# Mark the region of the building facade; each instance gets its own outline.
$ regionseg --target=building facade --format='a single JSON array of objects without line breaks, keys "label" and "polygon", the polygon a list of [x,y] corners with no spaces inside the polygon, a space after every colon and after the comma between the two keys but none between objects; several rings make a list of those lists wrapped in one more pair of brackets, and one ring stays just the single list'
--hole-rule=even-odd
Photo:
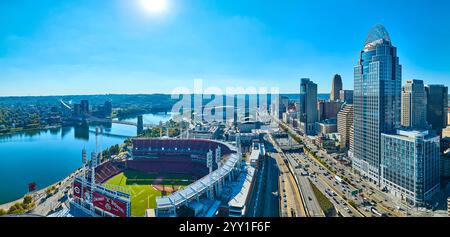
[{"label": "building facade", "polygon": [[354,94],[353,90],[341,90],[340,93],[340,101],[343,102],[347,103],[348,104],[353,104],[353,92]]},{"label": "building facade", "polygon": [[341,110],[338,114],[337,122],[337,126],[338,132],[340,136],[340,148],[343,149],[349,149],[350,145],[350,138],[351,128],[353,124],[353,105],[349,104],[344,104],[342,109]]},{"label": "building facade", "polygon": [[354,69],[354,146],[352,164],[354,170],[367,177],[375,184],[379,184],[380,175],[381,149],[380,145],[381,133],[393,131],[400,126],[401,88],[402,67],[400,65],[396,47],[392,45],[389,34],[383,26],[379,25],[371,30],[366,40],[364,49],[361,51],[359,63]]},{"label": "building facade", "polygon": [[320,122],[324,120],[331,119],[336,119],[339,112],[343,104],[343,102],[337,101],[318,101],[317,105],[318,115],[318,121]]},{"label": "building facade", "polygon": [[340,92],[343,88],[343,86],[342,79],[340,75],[337,74],[333,76],[332,85],[332,90],[330,96],[330,101],[336,101],[340,99]]},{"label": "building facade", "polygon": [[447,126],[448,106],[448,88],[443,85],[427,85],[425,88],[427,96],[427,121],[430,126],[439,133]]},{"label": "building facade", "polygon": [[382,134],[381,139],[382,148],[381,181],[381,187],[386,188],[394,197],[403,201],[408,205],[416,207],[423,207],[440,189],[440,145],[439,136],[430,134],[428,131],[398,130],[395,134]]},{"label": "building facade", "polygon": [[311,135],[315,135],[315,126],[318,121],[317,100],[317,85],[309,79],[303,77],[300,84],[300,102],[299,119],[301,124],[299,129],[306,134]]},{"label": "building facade", "polygon": [[427,115],[427,98],[423,81],[419,80],[410,80],[406,82],[406,85],[402,88],[401,117],[401,125],[407,128],[422,129],[426,129],[427,125],[426,119]]}]

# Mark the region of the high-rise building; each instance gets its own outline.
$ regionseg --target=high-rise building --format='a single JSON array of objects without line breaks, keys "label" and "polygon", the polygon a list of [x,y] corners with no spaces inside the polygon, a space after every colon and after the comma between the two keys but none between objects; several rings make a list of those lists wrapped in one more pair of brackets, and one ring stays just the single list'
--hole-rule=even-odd
[{"label": "high-rise building", "polygon": [[279,114],[278,114],[280,119],[282,119],[283,115],[283,113],[287,112],[289,105],[289,98],[285,96],[280,96],[279,103]]},{"label": "high-rise building", "polygon": [[381,186],[398,199],[404,201],[410,206],[421,207],[425,205],[440,189],[440,140],[439,136],[431,134],[427,131],[398,130],[396,134],[382,134],[381,139],[382,148],[381,161]]},{"label": "high-rise building", "polygon": [[348,104],[353,104],[353,90],[341,90],[340,93],[340,101],[343,102],[347,103]]},{"label": "high-rise building", "polygon": [[427,85],[425,88],[427,96],[427,121],[430,126],[440,134],[442,130],[447,126],[448,104],[448,88],[443,85]]},{"label": "high-rise building", "polygon": [[440,174],[441,178],[446,179],[450,178],[450,150],[448,150],[444,152],[445,153],[441,155],[440,160]]},{"label": "high-rise building", "polygon": [[343,102],[337,101],[318,101],[317,105],[318,115],[318,121],[320,122],[324,120],[331,119],[336,119],[339,112],[343,104]]},{"label": "high-rise building", "polygon": [[330,99],[331,101],[335,101],[340,99],[340,92],[343,88],[343,86],[342,79],[340,75],[337,74],[333,76],[332,85],[332,90],[330,95]]},{"label": "high-rise building", "polygon": [[103,113],[105,117],[111,117],[112,111],[112,102],[110,101],[106,101],[104,104],[103,109]]},{"label": "high-rise building", "polygon": [[302,78],[300,86],[300,108],[299,112],[300,126],[300,130],[306,134],[310,135],[314,135],[316,129],[315,128],[316,124],[318,121],[317,98],[317,84],[313,83],[310,79]]},{"label": "high-rise building", "polygon": [[89,106],[89,101],[87,100],[81,100],[81,113],[84,115],[86,115],[90,113]]},{"label": "high-rise building", "polygon": [[401,125],[406,128],[423,129],[427,127],[426,117],[427,109],[427,99],[423,81],[419,80],[408,80],[402,90],[401,115]]},{"label": "high-rise building", "polygon": [[397,53],[397,49],[392,45],[390,36],[383,26],[377,25],[370,32],[365,42],[365,46],[360,55],[360,59],[358,65],[354,67],[354,142],[352,164],[353,168],[362,175],[368,177],[374,184],[379,184],[380,178],[381,146],[380,148],[381,133],[391,132],[400,126],[401,102],[401,86],[402,70]]},{"label": "high-rise building", "polygon": [[343,149],[348,149],[350,146],[350,138],[351,128],[353,124],[353,105],[349,104],[344,104],[341,110],[338,114],[337,119],[337,126],[338,132],[340,136],[340,148]]},{"label": "high-rise building", "polygon": [[73,117],[78,117],[80,116],[82,112],[81,111],[81,105],[79,104],[74,104],[73,109]]}]

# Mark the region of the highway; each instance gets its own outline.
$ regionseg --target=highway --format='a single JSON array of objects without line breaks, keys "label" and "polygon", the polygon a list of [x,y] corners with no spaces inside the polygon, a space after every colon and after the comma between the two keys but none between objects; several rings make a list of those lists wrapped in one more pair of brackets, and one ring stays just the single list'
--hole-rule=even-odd
[{"label": "highway", "polygon": [[349,204],[348,200],[352,198],[351,195],[348,184],[338,182],[331,174],[305,154],[303,153],[292,153],[287,155],[291,156],[291,160],[296,161],[304,167],[308,166],[308,177],[321,192],[332,202],[336,209],[342,216],[347,217],[361,217],[365,216]]},{"label": "highway", "polygon": [[271,153],[270,156],[275,157],[277,164],[280,169],[279,184],[280,189],[279,192],[281,197],[280,201],[281,209],[281,217],[307,217],[307,213],[305,208],[298,188],[296,184],[293,176],[287,167],[282,158],[278,153]]},{"label": "highway", "polygon": [[[348,178],[353,184],[346,184],[351,191],[353,190],[362,189],[363,191],[362,195],[352,197],[352,201],[355,205],[359,212],[365,216],[374,216],[370,210],[371,207],[374,207],[381,212],[389,216],[405,216],[401,212],[396,210],[394,206],[398,205],[386,194],[381,191],[371,183],[351,172],[351,167],[346,166],[321,150],[305,137],[299,135],[305,146],[309,148],[312,152],[317,152],[317,155],[336,171],[339,176]],[[310,159],[315,163],[328,171],[330,176],[334,173],[330,170],[329,170],[314,158],[310,155]],[[294,134],[298,134],[293,128],[278,120],[276,120],[286,126],[289,131]]]},{"label": "highway", "polygon": [[306,177],[302,175],[302,171],[299,167],[299,164],[288,154],[282,154],[285,155],[287,159],[291,166],[291,170],[294,170],[294,174],[297,180],[298,184],[298,186],[301,191],[302,196],[308,211],[308,216],[313,217],[324,217],[325,215],[319,204],[309,181]]},{"label": "highway", "polygon": [[278,177],[279,184],[280,206],[280,217],[307,217],[307,211],[299,189],[296,183],[293,175],[290,171],[285,162],[283,158],[280,154],[281,150],[276,146],[276,142],[274,141],[272,136],[269,136],[269,142],[273,145],[275,149],[268,150],[268,156],[274,158],[278,167],[279,171],[279,179]]},{"label": "highway", "polygon": [[[270,153],[270,156],[274,157],[280,170],[280,183],[279,181],[281,200],[281,212],[282,216],[293,217],[302,217],[311,216],[301,189],[296,181],[296,178],[289,168],[285,161],[285,157],[282,156],[282,150],[278,146],[276,142],[272,136],[269,136],[269,139],[272,145],[275,147],[276,151],[275,153]],[[317,216],[321,216],[317,210],[318,209],[313,209],[313,215]],[[317,206],[312,207],[316,208]]]}]

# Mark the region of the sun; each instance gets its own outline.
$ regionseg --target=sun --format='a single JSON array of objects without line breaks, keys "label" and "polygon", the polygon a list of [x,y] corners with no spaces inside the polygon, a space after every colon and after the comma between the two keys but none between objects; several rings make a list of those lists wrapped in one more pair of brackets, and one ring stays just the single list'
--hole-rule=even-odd
[{"label": "sun", "polygon": [[161,13],[167,10],[168,4],[168,0],[138,0],[140,4],[144,9],[146,11],[153,14]]}]

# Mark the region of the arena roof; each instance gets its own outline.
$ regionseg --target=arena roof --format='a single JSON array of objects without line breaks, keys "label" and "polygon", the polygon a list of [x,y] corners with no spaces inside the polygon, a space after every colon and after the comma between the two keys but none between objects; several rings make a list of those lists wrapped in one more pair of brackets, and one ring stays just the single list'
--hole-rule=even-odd
[{"label": "arena roof", "polygon": [[247,167],[247,171],[242,173],[238,180],[239,185],[234,186],[234,187],[239,189],[233,189],[233,195],[234,197],[230,200],[228,204],[230,207],[239,208],[244,208],[246,204],[248,198],[249,198],[251,186],[253,182],[255,171],[256,170],[252,167]]},{"label": "arena roof", "polygon": [[233,170],[236,165],[240,160],[237,154],[231,154],[228,160],[220,167],[216,170],[199,180],[193,183],[185,188],[174,193],[169,196],[156,198],[157,208],[170,208],[181,204],[187,201],[197,197],[197,195],[206,191],[210,187],[211,187],[219,181],[225,179],[229,173]]}]

